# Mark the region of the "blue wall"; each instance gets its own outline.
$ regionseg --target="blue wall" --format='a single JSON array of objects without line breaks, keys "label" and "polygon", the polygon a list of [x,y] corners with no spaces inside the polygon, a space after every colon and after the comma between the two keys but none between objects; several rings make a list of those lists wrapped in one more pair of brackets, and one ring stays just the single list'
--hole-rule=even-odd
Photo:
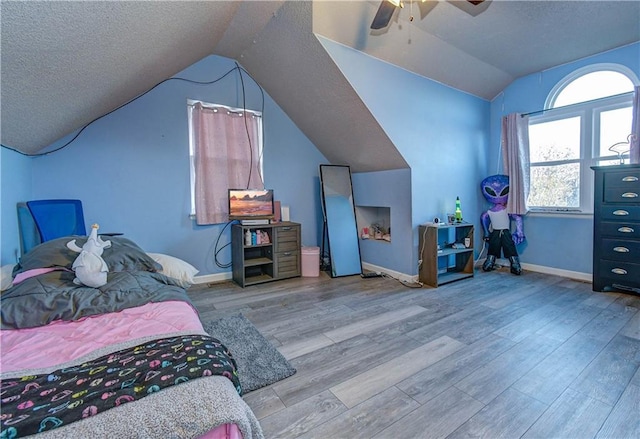
[{"label": "blue wall", "polygon": [[[362,252],[363,262],[385,259],[390,262],[385,267],[408,274],[417,274],[418,245],[418,225],[454,211],[456,197],[460,196],[465,220],[479,226],[479,217],[484,200],[479,188],[480,181],[488,175],[487,152],[489,141],[489,102],[404,70],[319,36],[320,41],[408,163],[411,169],[410,182],[411,197],[405,206],[398,204],[408,196],[402,186],[391,188],[399,199],[393,204],[401,211],[392,215],[392,242],[399,238],[404,243],[408,234],[410,246],[393,246],[384,257],[364,247]],[[386,177],[369,176],[364,180],[378,182],[353,186],[357,204],[383,206],[389,195],[382,188]],[[372,194],[372,186],[381,191],[379,198]],[[368,203],[361,203],[365,190]],[[480,242],[480,234],[476,233],[476,247]],[[407,218],[398,219],[399,214]]]},{"label": "blue wall", "polygon": [[414,270],[412,250],[412,234],[405,231],[412,231],[411,216],[411,169],[401,169],[388,171],[361,173],[354,173],[352,177],[355,206],[388,207],[390,211],[391,242],[380,240],[361,240],[360,244],[362,260],[367,263],[408,274],[412,274]]},{"label": "blue wall", "polygon": [[1,250],[0,259],[0,265],[13,264],[17,262],[16,258],[20,250],[16,205],[19,202],[30,199],[32,191],[32,159],[2,147],[0,153],[0,181],[1,187],[0,210],[0,246]]},{"label": "blue wall", "polygon": [[[52,154],[31,159],[33,184],[11,200],[5,200],[4,169],[3,174],[3,219],[7,210],[15,209],[15,201],[43,198],[78,198],[83,200],[86,224],[99,223],[102,231],[122,232],[147,251],[171,254],[187,261],[200,270],[200,275],[230,272],[230,268],[219,268],[214,261],[215,245],[224,225],[198,226],[189,217],[190,205],[187,106],[187,99],[195,99],[242,108],[242,96],[238,74],[234,73],[214,85],[197,85],[181,81],[166,82],[141,98],[92,124],[70,146]],[[324,157],[290,120],[265,92],[264,121],[264,163],[265,185],[275,190],[275,197],[290,208],[291,220],[302,223],[302,240],[304,245],[317,246],[321,227],[317,210],[319,205],[318,164],[327,162]],[[235,67],[234,60],[211,55],[175,76],[198,81],[212,81]],[[245,75],[246,108],[261,110],[262,100],[260,89]],[[231,262],[230,245],[219,253],[219,260],[222,264]],[[11,241],[18,228],[3,225],[2,235]],[[220,237],[219,248],[231,240],[228,227]],[[57,142],[53,147],[63,144],[68,138]],[[5,259],[5,246],[3,242],[3,263]]]},{"label": "blue wall", "polygon": [[[412,169],[353,174],[355,204],[391,207],[392,245],[370,242],[362,246],[363,262],[410,274],[417,273],[418,225],[453,210],[456,196],[461,198],[464,218],[480,228],[479,215],[488,206],[479,189],[480,180],[498,171],[500,117],[512,112],[528,112],[542,109],[547,95],[558,81],[573,70],[593,63],[610,62],[624,64],[640,75],[640,43],[534,74],[514,81],[491,103],[406,71],[320,37],[320,40]],[[204,275],[230,271],[216,266],[213,259],[214,245],[224,225],[196,226],[189,216],[189,183],[186,102],[188,98],[242,107],[239,76],[234,73],[215,85],[201,86],[175,81],[165,83],[140,99],[91,125],[69,147],[45,157],[27,158],[3,148],[0,154],[2,176],[1,223],[2,264],[15,263],[15,253],[19,248],[15,203],[36,198],[79,198],[84,201],[86,223],[99,222],[103,231],[121,231],[148,251],[168,253],[194,264]],[[265,184],[275,190],[277,200],[290,207],[292,220],[302,223],[303,246],[319,246],[322,229],[317,165],[329,162],[265,93]],[[527,243],[520,248],[523,263],[585,273],[591,272],[592,217],[528,216],[524,219]],[[211,55],[175,76],[204,81],[215,79],[235,66],[233,60]],[[258,87],[245,77],[248,108],[260,110],[262,99]],[[228,247],[219,254],[222,263],[231,261]],[[230,241],[227,229],[220,238],[220,246]],[[479,249],[481,233],[476,233],[476,245]],[[51,147],[65,143],[67,137]]]},{"label": "blue wall", "polygon": [[[522,262],[539,266],[582,273],[592,273],[593,215],[578,216],[530,213],[524,217],[524,229],[527,240],[519,249]],[[555,85],[568,74],[580,68],[597,63],[614,63],[624,65],[640,76],[640,42],[520,78],[508,86],[491,104],[491,145],[488,157],[490,173],[502,172],[502,162],[498,161],[500,144],[501,117],[514,112],[525,113],[537,111],[544,108],[546,98]]]}]

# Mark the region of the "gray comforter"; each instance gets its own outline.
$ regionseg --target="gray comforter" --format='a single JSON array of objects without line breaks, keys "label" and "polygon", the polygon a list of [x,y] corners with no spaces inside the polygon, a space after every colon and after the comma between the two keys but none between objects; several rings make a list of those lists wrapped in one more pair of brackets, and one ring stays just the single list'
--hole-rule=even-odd
[{"label": "gray comforter", "polygon": [[[111,246],[105,250],[102,256],[109,268],[107,284],[97,289],[73,284],[74,275],[71,270],[78,253],[72,251],[65,245],[74,238],[80,248],[86,241],[86,237],[69,236],[48,241],[35,247],[21,258],[13,273],[14,277],[21,275],[27,278],[5,292],[0,297],[1,303],[2,329],[18,329],[43,326],[55,320],[70,321],[93,315],[118,311],[152,302],[175,300],[189,301],[185,289],[189,286],[176,279],[167,277],[157,272],[163,268],[150,257],[134,242],[124,237],[110,237]],[[31,277],[28,276],[43,269],[57,270]]]},{"label": "gray comforter", "polygon": [[73,284],[74,273],[66,271],[54,271],[27,279],[3,293],[1,299],[2,329],[18,329],[43,326],[55,320],[73,321],[84,317],[118,311],[152,302],[175,300],[190,302],[183,285],[179,280],[167,277],[159,273],[144,271],[124,271],[108,273],[108,283],[97,289]]}]

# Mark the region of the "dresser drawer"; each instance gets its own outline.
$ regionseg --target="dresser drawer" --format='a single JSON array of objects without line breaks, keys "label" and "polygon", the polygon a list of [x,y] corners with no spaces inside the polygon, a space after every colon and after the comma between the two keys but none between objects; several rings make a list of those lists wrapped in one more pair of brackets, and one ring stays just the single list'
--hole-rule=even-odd
[{"label": "dresser drawer", "polygon": [[629,240],[603,239],[602,242],[602,246],[600,252],[600,256],[604,259],[618,261],[623,261],[640,263],[640,241]]},{"label": "dresser drawer", "polygon": [[296,252],[285,252],[276,254],[276,265],[276,271],[275,276],[278,278],[300,276],[300,252],[298,251]]},{"label": "dresser drawer", "polygon": [[300,231],[299,227],[289,226],[282,226],[275,229],[277,235],[275,252],[283,252],[300,251]]},{"label": "dresser drawer", "polygon": [[640,206],[631,206],[621,205],[609,205],[600,207],[601,219],[604,220],[629,221],[640,221]]},{"label": "dresser drawer", "polygon": [[635,263],[615,261],[601,259],[599,265],[599,269],[598,273],[605,282],[611,284],[618,284],[632,286],[636,286],[640,285],[640,263]]},{"label": "dresser drawer", "polygon": [[636,187],[637,188],[625,187],[605,187],[604,192],[604,201],[607,203],[633,203],[640,204],[640,189]]},{"label": "dresser drawer", "polygon": [[604,178],[604,185],[605,189],[616,187],[630,189],[630,190],[634,189],[637,191],[640,187],[640,170],[636,169],[631,169],[627,170],[606,172]]},{"label": "dresser drawer", "polygon": [[640,239],[640,223],[626,222],[602,222],[600,225],[601,236],[605,237],[609,237],[623,239]]}]

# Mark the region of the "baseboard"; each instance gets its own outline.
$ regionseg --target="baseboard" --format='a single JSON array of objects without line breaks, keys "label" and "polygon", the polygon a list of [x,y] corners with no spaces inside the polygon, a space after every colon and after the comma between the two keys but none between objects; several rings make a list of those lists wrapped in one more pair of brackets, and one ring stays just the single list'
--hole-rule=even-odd
[{"label": "baseboard", "polygon": [[579,272],[538,265],[526,263],[521,263],[522,269],[545,274],[554,275],[567,278],[592,283],[592,273],[587,273]]},{"label": "baseboard", "polygon": [[414,276],[388,269],[384,267],[377,266],[369,263],[363,262],[362,265],[363,269],[371,271],[383,273],[401,281],[411,283],[417,282],[418,276],[416,275]]},{"label": "baseboard", "polygon": [[[592,274],[567,270],[551,267],[521,262],[521,267],[525,270],[545,274],[553,275],[591,283],[592,281]],[[506,259],[496,259],[496,264],[505,267],[510,267],[510,262]],[[485,258],[477,261],[476,269],[481,269],[481,267],[484,262]]]},{"label": "baseboard", "polygon": [[[546,274],[554,275],[571,279],[592,283],[592,274],[561,269],[533,264],[525,263],[521,262],[521,266],[525,270]],[[384,273],[399,280],[410,283],[414,283],[418,281],[418,275],[411,275],[392,270],[369,263],[363,262],[362,267],[367,270]],[[194,284],[204,284],[224,281],[232,279],[232,272],[219,273],[194,277]],[[505,259],[498,259],[497,263],[502,266],[509,267],[509,261]],[[480,260],[476,262],[476,269],[480,269],[484,260]]]},{"label": "baseboard", "polygon": [[[563,277],[580,281],[591,283],[592,281],[592,274],[561,269],[533,264],[525,263],[521,263],[521,265],[524,270]],[[386,269],[386,268],[363,262],[362,265],[364,269],[388,274],[393,277],[410,283],[418,281],[418,275],[414,275],[414,276]],[[508,260],[504,259],[498,259],[497,263],[502,266],[509,267],[510,265]],[[484,259],[483,259],[476,262],[476,269],[480,271]]]},{"label": "baseboard", "polygon": [[223,273],[211,274],[207,275],[197,276],[194,277],[194,284],[203,284],[219,282],[228,280],[232,279],[232,272],[225,272]]}]

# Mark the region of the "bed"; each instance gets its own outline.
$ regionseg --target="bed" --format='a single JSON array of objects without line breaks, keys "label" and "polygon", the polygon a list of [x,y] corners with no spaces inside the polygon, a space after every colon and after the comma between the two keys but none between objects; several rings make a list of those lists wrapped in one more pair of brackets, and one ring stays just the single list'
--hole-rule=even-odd
[{"label": "bed", "polygon": [[186,293],[189,283],[175,270],[167,270],[132,241],[123,237],[111,237],[112,246],[101,255],[109,267],[107,284],[97,289],[76,285],[71,267],[77,254],[66,248],[66,243],[74,238],[81,247],[85,238],[75,236],[56,239],[39,245],[23,256],[13,270],[13,285],[1,294],[0,369],[1,437],[14,438],[36,434],[36,438],[101,437],[180,438],[211,438],[246,439],[263,437],[258,420],[243,400],[235,359],[225,346],[206,333]]}]

